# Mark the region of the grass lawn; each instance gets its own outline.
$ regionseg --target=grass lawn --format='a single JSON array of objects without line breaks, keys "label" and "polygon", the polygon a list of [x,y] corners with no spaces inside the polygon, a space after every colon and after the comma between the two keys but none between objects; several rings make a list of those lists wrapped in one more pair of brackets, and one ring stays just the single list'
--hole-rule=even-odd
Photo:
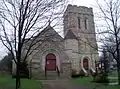
[{"label": "grass lawn", "polygon": [[[32,79],[33,80],[27,79],[21,79],[21,89],[42,89],[43,86],[41,82],[39,81],[34,80]],[[10,76],[0,76],[0,89],[15,89],[15,79],[11,79],[13,78]]]},{"label": "grass lawn", "polygon": [[92,77],[84,77],[82,78],[74,78],[73,77],[72,82],[81,84],[82,85],[90,86],[94,86],[94,83],[92,83],[92,79],[93,81]]},{"label": "grass lawn", "polygon": [[96,83],[90,82],[94,79],[91,77],[85,77],[83,78],[74,78],[73,77],[72,82],[77,83],[81,85],[93,87],[98,87],[95,89],[120,89],[120,86],[116,85],[113,86],[100,84],[98,83]]},{"label": "grass lawn", "polygon": [[113,83],[118,82],[118,76],[117,71],[112,71],[108,73],[108,77],[110,82],[115,82]]},{"label": "grass lawn", "polygon": [[108,76],[111,77],[117,77],[118,76],[117,71],[112,71],[108,73]]},{"label": "grass lawn", "polygon": [[118,79],[109,79],[109,82],[112,83],[118,82]]},{"label": "grass lawn", "polygon": [[107,86],[109,85],[105,86],[101,86],[95,89],[120,89],[120,86],[116,85],[112,86]]}]

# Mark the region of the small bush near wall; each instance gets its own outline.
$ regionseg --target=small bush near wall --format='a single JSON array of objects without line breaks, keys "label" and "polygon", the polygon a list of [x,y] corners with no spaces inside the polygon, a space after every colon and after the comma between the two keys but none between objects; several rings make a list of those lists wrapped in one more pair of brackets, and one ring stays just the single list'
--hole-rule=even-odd
[{"label": "small bush near wall", "polygon": [[[19,68],[20,73],[20,77],[23,78],[29,78],[29,71],[27,67],[27,62],[25,61],[26,62],[21,62],[20,69]],[[16,78],[16,75],[11,76],[14,78]]]},{"label": "small bush near wall", "polygon": [[101,72],[103,73],[98,74],[95,78],[94,82],[99,83],[109,83],[109,80],[106,74],[107,73]]},{"label": "small bush near wall", "polygon": [[79,75],[80,77],[84,77],[85,76],[85,72],[82,70],[80,70]]},{"label": "small bush near wall", "polygon": [[77,70],[73,69],[72,68],[71,77],[74,78],[79,77],[79,74],[77,74]]},{"label": "small bush near wall", "polygon": [[0,70],[0,76],[12,75],[11,74],[11,72],[3,70]]},{"label": "small bush near wall", "polygon": [[93,82],[94,82],[96,77],[98,74],[97,72],[93,72],[91,69],[90,72],[93,78]]},{"label": "small bush near wall", "polygon": [[84,71],[82,70],[78,71],[80,72],[78,74],[77,71],[78,70],[72,69],[71,77],[73,78],[84,77],[85,75]]}]

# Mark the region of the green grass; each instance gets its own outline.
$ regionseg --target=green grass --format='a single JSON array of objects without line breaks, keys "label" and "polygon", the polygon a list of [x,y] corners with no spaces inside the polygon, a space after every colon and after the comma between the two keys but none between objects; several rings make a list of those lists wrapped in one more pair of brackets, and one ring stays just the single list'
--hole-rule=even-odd
[{"label": "green grass", "polygon": [[114,71],[107,74],[109,75],[107,76],[112,77],[117,77],[118,76],[117,71]]},{"label": "green grass", "polygon": [[[21,79],[21,89],[42,89],[42,83],[39,81],[34,80],[32,79],[33,80],[27,79]],[[15,89],[15,79],[11,79],[13,78],[9,76],[0,76],[0,88],[5,89]]]},{"label": "green grass", "polygon": [[[117,71],[113,71],[108,73],[109,81],[112,82],[118,82],[117,76],[118,77]],[[111,77],[113,78],[110,78]]]},{"label": "green grass", "polygon": [[101,86],[95,89],[120,89],[120,86],[116,85],[112,86]]},{"label": "green grass", "polygon": [[118,79],[109,79],[109,82],[112,83],[118,82]]},{"label": "green grass", "polygon": [[[72,82],[82,85],[91,87],[95,88],[93,87],[98,87],[95,89],[120,89],[120,86],[116,85],[113,86],[107,85],[96,83],[90,82],[94,79],[91,77],[85,77],[83,78],[74,78],[73,77]],[[110,80],[110,82],[115,82],[117,80]]]},{"label": "green grass", "polygon": [[74,78],[73,77],[72,82],[81,84],[82,85],[90,86],[94,86],[94,83],[92,83],[93,78],[91,77],[85,77],[81,78]]}]

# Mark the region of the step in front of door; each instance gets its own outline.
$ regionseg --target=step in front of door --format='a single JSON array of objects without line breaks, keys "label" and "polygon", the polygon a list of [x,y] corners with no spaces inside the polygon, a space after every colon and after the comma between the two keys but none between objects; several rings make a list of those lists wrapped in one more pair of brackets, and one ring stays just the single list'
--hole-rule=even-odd
[{"label": "step in front of door", "polygon": [[32,77],[36,79],[44,79],[42,80],[47,79],[54,79],[52,80],[57,79],[58,79],[62,76],[60,75],[62,74],[58,75],[57,71],[48,71],[47,70],[46,75],[45,77],[45,72],[42,72],[34,74]]}]

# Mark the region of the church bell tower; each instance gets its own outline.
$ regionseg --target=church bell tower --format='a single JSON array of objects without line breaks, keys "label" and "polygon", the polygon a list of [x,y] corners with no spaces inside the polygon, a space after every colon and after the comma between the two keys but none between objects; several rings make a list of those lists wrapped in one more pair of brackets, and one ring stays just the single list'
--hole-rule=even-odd
[{"label": "church bell tower", "polygon": [[[74,54],[76,59],[74,59],[70,57],[71,59],[72,64],[72,68],[77,70],[77,71],[81,70],[81,69],[87,73],[90,69],[95,69],[95,60],[98,60],[98,55],[97,46],[95,30],[94,21],[93,9],[91,8],[86,7],[82,6],[70,5],[69,4],[65,12],[63,18],[64,16],[64,22],[63,20],[64,26],[64,34],[65,38],[67,37],[68,37],[69,34],[67,34],[71,31],[74,34],[76,39],[73,40],[75,40],[77,44],[76,45],[74,44],[69,47],[70,46],[66,46],[66,45],[71,44],[72,41],[68,42],[68,39],[67,39],[65,39],[65,47],[67,47],[67,49],[65,48],[69,54],[68,56],[70,55],[70,51],[72,56]],[[78,48],[77,52],[76,50],[75,52],[73,48]],[[67,40],[67,44],[66,41],[66,40]],[[69,52],[68,50],[69,48]],[[78,47],[75,47],[76,46]]]}]

